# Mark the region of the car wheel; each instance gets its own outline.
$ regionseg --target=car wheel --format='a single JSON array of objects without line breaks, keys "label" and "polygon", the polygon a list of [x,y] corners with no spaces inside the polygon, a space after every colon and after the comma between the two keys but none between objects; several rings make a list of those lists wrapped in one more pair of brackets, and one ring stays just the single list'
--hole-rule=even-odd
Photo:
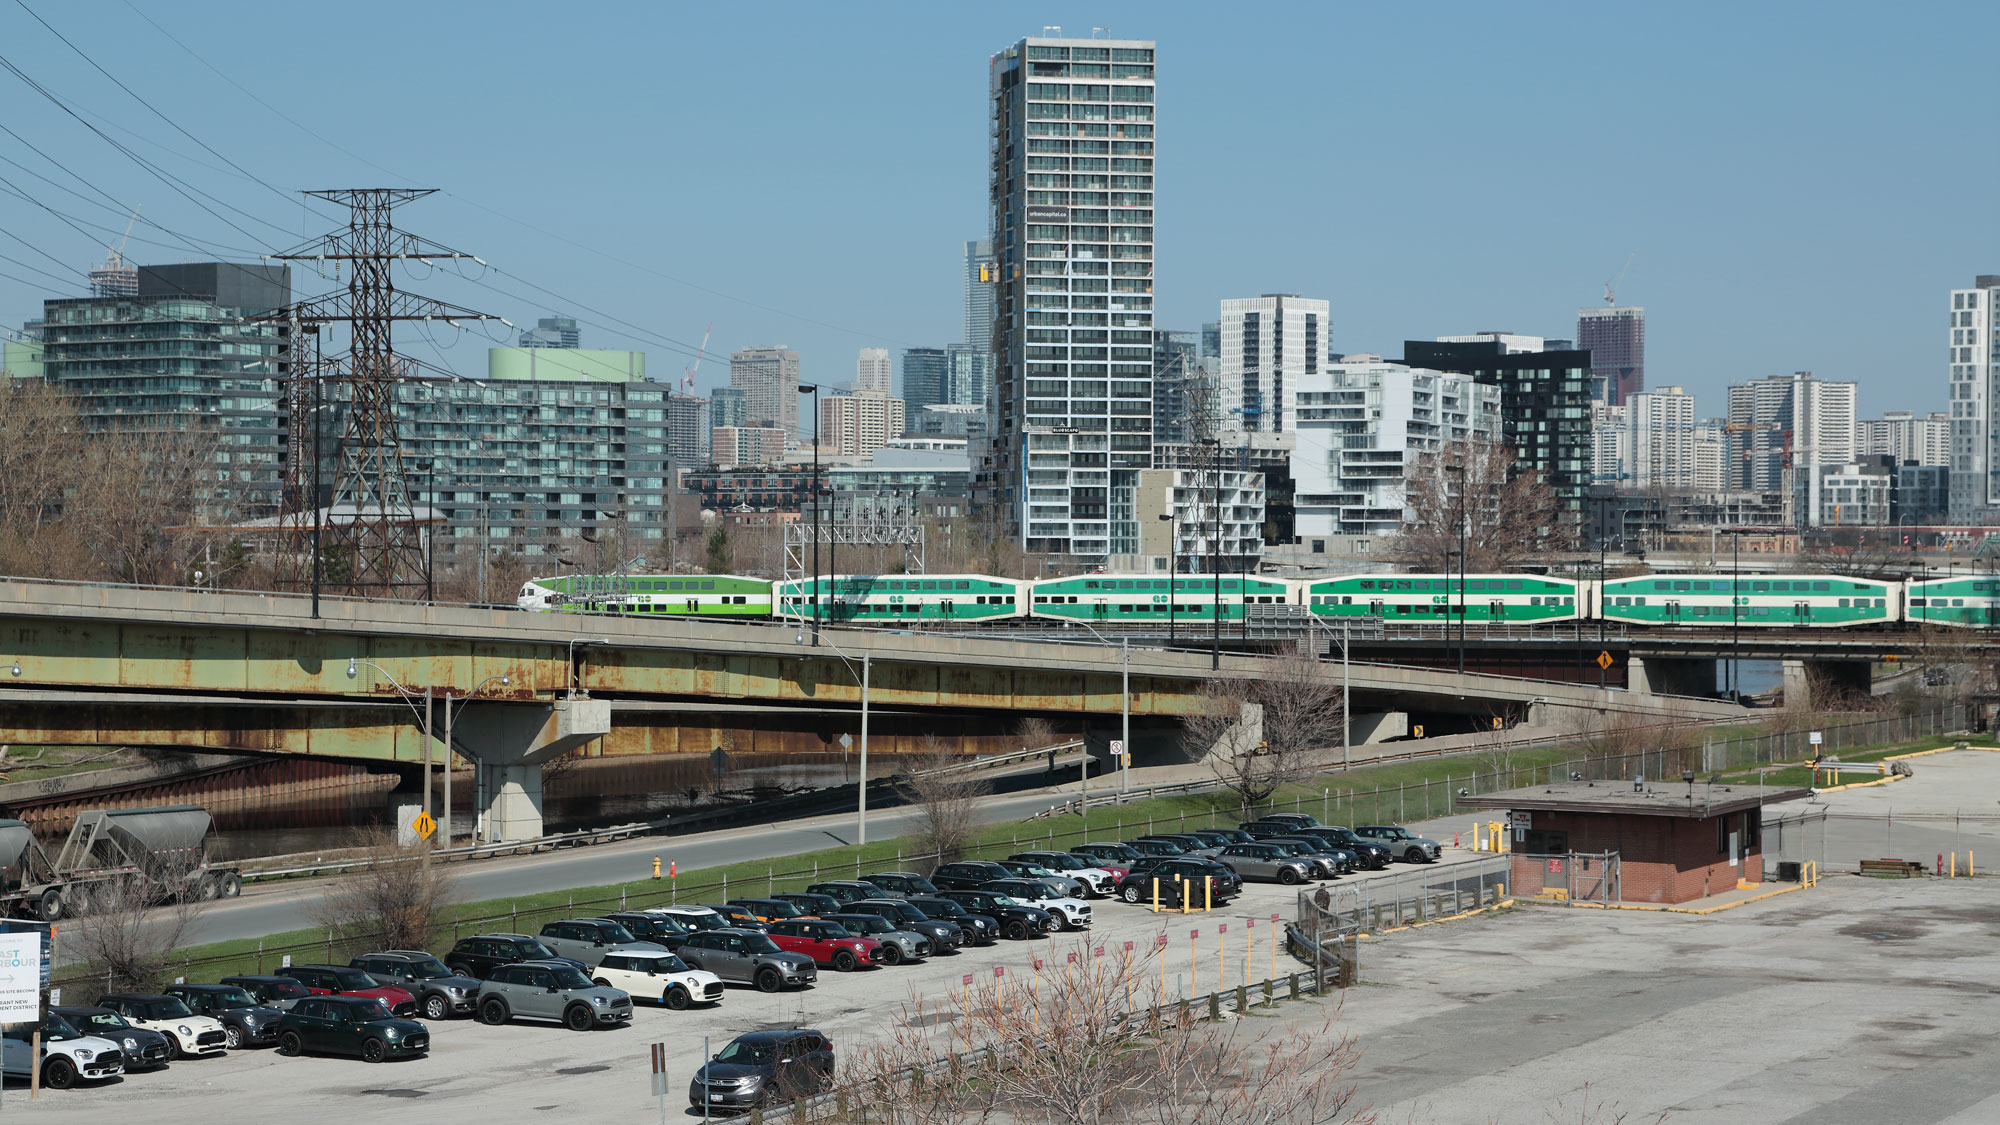
[{"label": "car wheel", "polygon": [[603,978],[594,978],[592,982],[594,986],[602,988],[610,988],[611,986],[609,981]]},{"label": "car wheel", "polygon": [[753,981],[760,992],[771,993],[779,992],[782,987],[782,976],[778,970],[768,966],[757,970]]},{"label": "car wheel", "polygon": [[678,985],[669,985],[662,997],[664,1006],[672,1010],[685,1010],[691,1002],[691,995],[685,987]]},{"label": "car wheel", "polygon": [[886,965],[893,966],[898,965],[903,962],[904,957],[902,949],[893,943],[885,942],[880,948],[877,956],[880,961]]},{"label": "car wheel", "polygon": [[586,1031],[590,1030],[595,1021],[589,1006],[582,1004],[573,1004],[565,1010],[563,1020],[565,1026],[574,1031]]},{"label": "car wheel", "polygon": [[225,1047],[230,1050],[237,1050],[243,1047],[243,1032],[235,1026],[225,1026]]},{"label": "car wheel", "polygon": [[1029,926],[1023,921],[1015,920],[1006,923],[1005,936],[1011,940],[1025,940],[1028,936]]},{"label": "car wheel", "polygon": [[219,885],[221,896],[225,898],[234,898],[240,896],[242,887],[241,875],[233,872],[223,877]]},{"label": "car wheel", "polygon": [[1407,850],[1404,857],[1406,862],[1413,863],[1420,863],[1424,861],[1424,856],[1421,849],[1413,846]]},{"label": "car wheel", "polygon": [[280,1054],[288,1056],[299,1056],[303,1054],[303,1042],[301,1037],[297,1032],[288,1030],[281,1033],[278,1048]]},{"label": "car wheel", "polygon": [[190,1057],[177,1036],[171,1034],[167,1035],[169,1059],[176,1061],[184,1060]]},{"label": "car wheel", "polygon": [[461,963],[457,964],[447,963],[446,968],[449,973],[460,977],[472,979],[483,979],[471,970],[471,966]]},{"label": "car wheel", "polygon": [[479,1005],[478,1018],[481,1023],[498,1026],[507,1022],[510,1015],[509,1007],[505,1000],[497,996],[488,998]]},{"label": "car wheel", "polygon": [[835,970],[843,973],[854,971],[858,965],[858,959],[852,951],[844,950],[838,950],[832,958],[832,965]]},{"label": "car wheel", "polygon": [[363,1042],[361,1049],[361,1057],[365,1062],[374,1063],[381,1063],[386,1056],[386,1050],[382,1041],[371,1037]]},{"label": "car wheel", "polygon": [[434,994],[425,998],[424,1007],[424,1014],[427,1019],[433,1021],[442,1021],[449,1017],[450,1009],[450,1004],[445,996]]},{"label": "car wheel", "polygon": [[1287,867],[1281,869],[1278,873],[1278,880],[1281,884],[1289,886],[1296,885],[1301,882],[1301,877],[1295,869]]},{"label": "car wheel", "polygon": [[43,1069],[42,1084],[49,1089],[58,1090],[68,1090],[77,1084],[78,1072],[68,1058],[57,1056],[49,1058]]},{"label": "car wheel", "polygon": [[1139,885],[1128,884],[1121,889],[1120,896],[1126,903],[1137,904],[1143,900],[1143,890]]},{"label": "car wheel", "polygon": [[1067,926],[1067,921],[1062,913],[1058,911],[1050,911],[1049,932],[1053,933],[1064,930]]}]

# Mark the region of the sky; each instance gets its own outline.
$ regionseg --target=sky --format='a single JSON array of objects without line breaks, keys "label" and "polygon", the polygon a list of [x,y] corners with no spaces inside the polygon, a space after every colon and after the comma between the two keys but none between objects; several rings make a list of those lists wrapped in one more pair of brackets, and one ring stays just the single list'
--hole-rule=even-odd
[{"label": "sky", "polygon": [[[1647,307],[1649,386],[1685,385],[1705,417],[1725,413],[1727,384],[1798,370],[1860,383],[1861,412],[1945,409],[1947,291],[2000,268],[1990,83],[2000,4],[1653,4],[1043,4],[352,3],[320,5],[98,0],[0,0],[0,103],[0,324],[18,328],[48,296],[78,296],[136,204],[143,207],[127,261],[256,260],[345,221],[329,204],[298,202],[301,188],[407,186],[440,190],[398,211],[397,224],[485,260],[404,273],[403,287],[528,324],[558,312],[581,318],[586,346],[644,349],[654,379],[680,376],[713,324],[696,388],[726,384],[726,354],[749,344],[798,348],[805,381],[850,382],[858,347],[941,346],[962,336],[961,244],[986,232],[987,57],[1046,26],[1158,41],[1157,293],[1160,327],[1196,330],[1225,298],[1281,291],[1331,300],[1333,350],[1399,356],[1403,340],[1494,329],[1566,338],[1615,276],[1618,302]],[[485,349],[514,335],[499,327],[398,335],[403,350],[471,377],[485,373]],[[338,286],[308,268],[294,282],[301,296]]]}]

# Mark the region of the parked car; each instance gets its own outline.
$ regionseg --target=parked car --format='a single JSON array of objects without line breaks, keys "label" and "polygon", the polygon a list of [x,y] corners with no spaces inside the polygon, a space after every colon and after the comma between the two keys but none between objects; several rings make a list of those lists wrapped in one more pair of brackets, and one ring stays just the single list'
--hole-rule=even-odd
[{"label": "parked car", "polygon": [[1316,827],[1320,822],[1313,816],[1299,812],[1291,813],[1270,813],[1256,819],[1259,823],[1277,824],[1293,828]]},{"label": "parked car", "polygon": [[1399,826],[1387,825],[1356,826],[1355,833],[1366,842],[1378,843],[1386,847],[1398,858],[1410,863],[1435,862],[1441,858],[1441,845],[1435,841],[1414,834]]},{"label": "parked car", "polygon": [[728,922],[713,910],[702,906],[668,906],[647,908],[644,912],[670,919],[684,927],[690,933],[729,928]]},{"label": "parked car", "polygon": [[1143,856],[1159,856],[1166,857],[1182,855],[1189,850],[1186,845],[1173,841],[1154,838],[1136,838],[1123,842],[1126,846],[1138,852]]},{"label": "parked car", "polygon": [[698,932],[696,927],[676,917],[652,911],[621,911],[605,914],[604,918],[622,925],[637,941],[651,943],[674,952],[690,933]]},{"label": "parked car", "polygon": [[838,912],[842,904],[840,900],[829,895],[806,892],[775,893],[771,898],[793,904],[806,913],[802,916],[814,917]]},{"label": "parked car", "polygon": [[983,861],[959,861],[941,865],[932,873],[931,882],[942,890],[974,889],[998,879],[1011,878],[1013,873],[998,863]]},{"label": "parked car", "polygon": [[402,987],[416,997],[419,1014],[427,1020],[441,1021],[455,1014],[471,1015],[479,984],[478,979],[454,973],[432,954],[418,950],[388,950],[350,958],[350,966],[361,969],[376,979]]},{"label": "parked car", "polygon": [[593,970],[607,952],[635,950],[669,951],[662,944],[640,941],[616,921],[601,918],[555,920],[545,924],[539,935],[540,941],[558,956],[582,962],[587,972]]},{"label": "parked car", "polygon": [[897,922],[876,914],[845,912],[828,916],[825,920],[838,923],[853,934],[877,940],[881,945],[875,956],[875,961],[890,966],[930,957],[933,947],[930,938],[921,933],[905,929]]},{"label": "parked car", "polygon": [[593,983],[623,991],[635,999],[654,999],[668,1009],[685,1010],[692,1002],[719,1003],[724,998],[725,986],[715,974],[689,966],[675,953],[648,951],[617,951],[606,954],[597,968]]},{"label": "parked car", "polygon": [[456,975],[483,980],[489,978],[493,970],[505,965],[529,961],[566,960],[580,972],[587,971],[582,962],[559,957],[536,937],[515,933],[491,933],[460,939],[443,958],[448,969]]},{"label": "parked car", "polygon": [[1239,828],[1205,828],[1190,830],[1188,834],[1196,836],[1209,842],[1213,845],[1225,846],[1236,843],[1249,843],[1255,841],[1251,835]]},{"label": "parked car", "polygon": [[[104,1081],[121,1076],[125,1069],[123,1052],[118,1042],[93,1035],[85,1035],[59,1015],[51,1013],[41,1027],[41,1055],[39,1062],[42,1085],[53,1090],[68,1090],[82,1080]],[[26,1081],[30,1078],[37,1063],[32,1028],[26,1025],[16,1025],[6,1029],[0,1039],[0,1073]]]},{"label": "parked car", "polygon": [[380,1001],[392,1015],[402,1018],[416,1018],[417,1010],[414,994],[398,986],[385,984],[363,971],[347,966],[321,965],[295,965],[278,970],[278,975],[293,977],[316,995],[344,995],[369,997]]},{"label": "parked car", "polygon": [[1176,845],[1181,849],[1181,854],[1197,853],[1212,846],[1210,842],[1192,834],[1158,833],[1139,838],[1140,841],[1164,842]]},{"label": "parked car", "polygon": [[304,999],[283,1014],[280,1026],[279,1053],[295,1056],[314,1053],[353,1055],[373,1064],[395,1057],[424,1057],[428,1051],[431,1036],[425,1025],[415,1020],[393,1016],[377,999],[358,995],[315,996]]},{"label": "parked car", "polygon": [[831,880],[810,885],[805,889],[809,892],[828,895],[838,901],[843,905],[864,899],[884,897],[883,889],[872,883],[862,880]]},{"label": "parked car", "polygon": [[922,934],[931,940],[933,952],[937,954],[953,953],[967,942],[966,931],[954,922],[936,919],[903,899],[885,899],[858,901],[847,908],[847,913],[872,913],[887,918],[901,929]]},{"label": "parked car", "polygon": [[1143,857],[1143,853],[1123,843],[1111,842],[1092,842],[1074,846],[1067,850],[1089,862],[1108,867],[1115,865],[1122,866],[1127,865]]},{"label": "parked car", "polygon": [[59,1006],[49,1009],[61,1017],[75,1030],[85,1036],[109,1040],[121,1048],[123,1065],[127,1072],[162,1069],[170,1065],[171,1043],[164,1034],[154,1030],[138,1027],[111,1009],[89,1006]]},{"label": "parked car", "polygon": [[221,1055],[226,1048],[227,1034],[221,1023],[212,1017],[196,1015],[181,1000],[161,994],[120,993],[99,997],[95,1006],[114,1011],[136,1026],[159,1032],[168,1038],[172,1059]]},{"label": "parked car", "polygon": [[941,890],[939,897],[956,903],[966,910],[995,918],[1004,936],[1011,940],[1025,940],[1046,934],[1054,924],[1053,914],[1032,903],[1020,901],[1004,894],[985,889]]},{"label": "parked car", "polygon": [[1240,825],[1238,829],[1255,839],[1261,839],[1273,836],[1289,834],[1297,830],[1297,826],[1259,821],[1249,821]]},{"label": "parked car", "polygon": [[877,939],[853,933],[837,922],[816,918],[773,921],[767,936],[782,949],[812,958],[816,966],[826,966],[845,973],[876,963],[882,943]]},{"label": "parked car", "polygon": [[1048,911],[1051,916],[1050,930],[1087,928],[1091,923],[1092,907],[1083,900],[1061,894],[1046,883],[1038,880],[1014,878],[991,882],[984,888],[1031,904]]},{"label": "parked car", "polygon": [[1298,885],[1312,878],[1315,872],[1313,866],[1306,861],[1290,856],[1281,848],[1265,843],[1231,844],[1224,847],[1216,858],[1246,880],[1254,878],[1289,885]]},{"label": "parked car", "polygon": [[259,1005],[286,1011],[299,1000],[311,995],[311,990],[292,978],[286,977],[259,975],[237,975],[222,978],[218,983],[243,988]]},{"label": "parked car", "polygon": [[620,989],[596,985],[588,975],[567,961],[530,961],[496,967],[482,984],[478,996],[477,1019],[487,1025],[499,1025],[516,1018],[553,1019],[573,1030],[586,1031],[596,1026],[629,1023],[633,1012],[631,996]]},{"label": "parked car", "polygon": [[[1205,857],[1182,855],[1165,858],[1127,877],[1119,886],[1119,898],[1134,904],[1152,901],[1157,880],[1159,901],[1164,904],[1181,905],[1182,887],[1187,888],[1194,902],[1210,902],[1219,906],[1241,892],[1241,877],[1228,867]],[[1204,878],[1212,880],[1204,891]]]},{"label": "parked car", "polygon": [[766,924],[755,912],[746,907],[730,903],[723,904],[702,904],[706,908],[715,912],[724,922],[727,927],[762,932]]},{"label": "parked car", "polygon": [[1384,844],[1364,841],[1350,829],[1338,826],[1322,826],[1296,830],[1288,835],[1296,837],[1313,837],[1345,849],[1354,854],[1356,868],[1383,869],[1388,867],[1393,857],[1391,850]]},{"label": "parked car", "polygon": [[1281,848],[1293,857],[1309,861],[1314,865],[1316,878],[1330,879],[1352,871],[1355,859],[1352,853],[1314,838],[1287,836],[1272,836],[1258,840],[1259,844]]},{"label": "parked car", "polygon": [[768,923],[799,918],[807,916],[812,912],[788,899],[772,898],[743,898],[731,900],[731,904],[748,909],[760,922]]},{"label": "parked car", "polygon": [[829,1089],[833,1085],[834,1057],[831,1043],[817,1029],[754,1031],[737,1037],[694,1072],[689,1093],[691,1107],[742,1109],[785,1103]]},{"label": "parked car", "polygon": [[935,895],[938,889],[926,876],[912,872],[894,871],[868,875],[866,881],[880,888],[887,897],[905,898],[916,895]]},{"label": "parked car", "polygon": [[259,1005],[248,992],[236,986],[217,984],[179,984],[165,987],[164,994],[180,1000],[194,1013],[211,1017],[221,1022],[225,1031],[225,1046],[232,1050],[255,1046],[271,1046],[276,1044],[282,1010]]},{"label": "parked car", "polygon": [[802,987],[816,983],[817,970],[811,957],[783,950],[768,934],[726,928],[691,934],[680,950],[681,958],[692,967],[709,971],[727,983],[750,984],[767,993],[776,992],[788,985]]},{"label": "parked car", "polygon": [[998,941],[1002,931],[1000,920],[992,916],[969,911],[957,901],[938,895],[913,895],[907,900],[911,905],[924,912],[927,917],[955,922],[966,931],[969,943],[979,945],[993,944]]},{"label": "parked car", "polygon": [[1006,862],[1028,865],[1075,881],[1083,893],[1079,897],[1097,898],[1109,896],[1115,888],[1116,878],[1110,870],[1087,863],[1081,857],[1065,852],[1026,852],[1008,856]]}]

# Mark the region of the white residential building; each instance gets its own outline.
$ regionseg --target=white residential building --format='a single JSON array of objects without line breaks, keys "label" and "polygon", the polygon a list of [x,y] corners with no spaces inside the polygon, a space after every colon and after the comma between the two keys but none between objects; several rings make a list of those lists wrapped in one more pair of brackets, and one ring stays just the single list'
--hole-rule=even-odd
[{"label": "white residential building", "polygon": [[2000,330],[2000,275],[1978,275],[1973,288],[1952,291],[1950,313],[1950,353],[1948,395],[1950,402],[1950,519],[1956,523],[1975,523],[2000,504],[2000,431],[2000,357],[1994,346],[1996,328]]},{"label": "white residential building", "polygon": [[1695,472],[1696,417],[1694,396],[1677,386],[1628,394],[1624,411],[1629,448],[1626,464],[1630,479],[1619,483],[1634,489],[1684,491],[1694,488]]},{"label": "white residential building", "polygon": [[1300,387],[1315,380],[1329,363],[1328,330],[1330,302],[1283,294],[1271,294],[1256,298],[1222,300],[1220,308],[1221,355],[1220,359],[1221,437],[1224,446],[1286,447],[1281,436],[1294,429],[1296,398]]},{"label": "white residential building", "polygon": [[1864,456],[1893,456],[1899,464],[1950,465],[1951,415],[1945,412],[1935,412],[1919,416],[1910,411],[1887,411],[1882,418],[1862,420],[1857,424],[1857,454]]},{"label": "white residential building", "polygon": [[1626,406],[1609,404],[1602,399],[1594,399],[1592,403],[1593,435],[1593,456],[1592,479],[1594,483],[1623,487],[1630,482],[1630,435],[1626,425]]},{"label": "white residential building", "polygon": [[1500,387],[1475,381],[1471,376],[1403,366],[1366,354],[1354,354],[1326,366],[1296,388],[1297,426],[1289,465],[1295,488],[1295,532],[1299,537],[1393,533],[1402,526],[1404,514],[1403,472],[1417,457],[1450,442],[1472,438],[1498,440],[1501,434]]},{"label": "white residential building", "polygon": [[1756,380],[1729,388],[1731,489],[1793,493],[1795,472],[1807,489],[1804,506],[1794,511],[1795,523],[1815,526],[1819,515],[1820,474],[1806,470],[1848,463],[1856,456],[1856,383],[1819,381],[1808,371]]},{"label": "white residential building", "polygon": [[816,441],[823,448],[845,455],[867,457],[903,434],[905,405],[901,399],[873,393],[835,396],[820,401]]},{"label": "white residential building", "polygon": [[893,365],[889,351],[884,348],[861,348],[858,355],[854,391],[858,394],[875,394],[885,397],[893,394]]},{"label": "white residential building", "polygon": [[1712,495],[1723,492],[1729,486],[1726,420],[1717,418],[1702,420],[1696,427],[1694,449],[1694,492],[1703,495]]},{"label": "white residential building", "polygon": [[[1173,560],[1179,559],[1179,573],[1211,573],[1211,567],[1223,574],[1254,573],[1262,556],[1266,497],[1264,473],[1231,468],[1212,469],[1151,469],[1140,471],[1137,497],[1140,521],[1140,554],[1151,560],[1140,567],[1162,572],[1175,568]],[[1171,512],[1172,520],[1158,518]]]}]

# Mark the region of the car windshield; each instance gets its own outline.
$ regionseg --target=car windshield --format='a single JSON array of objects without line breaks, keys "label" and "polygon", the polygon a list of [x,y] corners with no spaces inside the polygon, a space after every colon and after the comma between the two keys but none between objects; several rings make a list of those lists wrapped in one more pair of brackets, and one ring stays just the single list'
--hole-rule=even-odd
[{"label": "car windshield", "polygon": [[1385,826],[1374,829],[1373,834],[1380,838],[1394,840],[1409,838],[1410,834],[1400,827]]},{"label": "car windshield", "polygon": [[744,947],[746,951],[753,953],[773,953],[782,952],[781,948],[768,936],[761,934],[747,935],[744,939]]},{"label": "car windshield", "polygon": [[929,918],[924,912],[916,907],[905,902],[900,901],[890,904],[884,904],[885,911],[906,921],[922,921]]},{"label": "car windshield", "polygon": [[82,1038],[82,1033],[72,1026],[60,1015],[54,1012],[46,1012],[42,1027],[42,1037],[45,1042],[57,1042]]},{"label": "car windshield", "polygon": [[310,995],[310,990],[298,982],[289,980],[263,982],[258,986],[263,994],[277,1000],[293,1000]]},{"label": "car windshield", "polygon": [[854,933],[870,934],[891,932],[894,928],[888,919],[873,915],[842,918],[840,923]]},{"label": "car windshield", "polygon": [[1012,895],[996,895],[991,899],[995,905],[1005,907],[1009,906],[1018,907],[1027,907],[1032,905]]},{"label": "car windshield", "polygon": [[178,998],[168,998],[146,1005],[146,1018],[157,1020],[168,1020],[188,1017],[194,1013]]},{"label": "car windshield", "polygon": [[1010,888],[1009,894],[1016,898],[1025,898],[1033,900],[1047,900],[1059,897],[1053,889],[1041,884],[1023,884],[1016,890]]},{"label": "car windshield", "polygon": [[780,900],[773,900],[760,903],[753,912],[769,914],[779,918],[791,918],[799,916],[805,912],[794,904]]},{"label": "car windshield", "polygon": [[566,965],[550,966],[557,986],[561,988],[587,988],[592,986],[592,980],[574,966]]},{"label": "car windshield", "polygon": [[256,1001],[245,990],[238,988],[225,989],[206,993],[214,1007],[221,1009],[231,1009],[252,1007],[257,1006]]},{"label": "car windshield", "polygon": [[334,971],[333,975],[343,990],[362,990],[380,987],[380,982],[365,972],[358,970],[347,969]]},{"label": "car windshield", "polygon": [[850,938],[856,936],[847,926],[837,922],[823,922],[822,937],[828,939]]},{"label": "car windshield", "polygon": [[921,907],[925,912],[933,916],[939,916],[953,918],[964,916],[968,913],[962,905],[950,900],[926,900]]},{"label": "car windshield", "polygon": [[715,1059],[720,1062],[749,1065],[762,1065],[771,1062],[775,1054],[773,1044],[765,1041],[747,1042],[743,1040],[736,1040],[725,1046]]},{"label": "car windshield", "polygon": [[691,930],[704,930],[726,928],[727,924],[718,916],[712,913],[689,915],[675,915],[671,916],[688,925]]},{"label": "car windshield", "polygon": [[388,1019],[391,1015],[380,1002],[370,997],[344,1005],[347,1016],[355,1021]]},{"label": "car windshield", "polygon": [[651,965],[656,972],[688,972],[690,967],[677,956],[673,955],[655,958],[651,961]]},{"label": "car windshield", "polygon": [[85,1026],[93,1030],[118,1030],[127,1029],[132,1026],[123,1016],[115,1012],[104,1011],[91,1013],[80,1017]]},{"label": "car windshield", "polygon": [[633,935],[621,925],[613,921],[607,921],[597,925],[604,940],[615,943],[632,943],[635,939]]}]

